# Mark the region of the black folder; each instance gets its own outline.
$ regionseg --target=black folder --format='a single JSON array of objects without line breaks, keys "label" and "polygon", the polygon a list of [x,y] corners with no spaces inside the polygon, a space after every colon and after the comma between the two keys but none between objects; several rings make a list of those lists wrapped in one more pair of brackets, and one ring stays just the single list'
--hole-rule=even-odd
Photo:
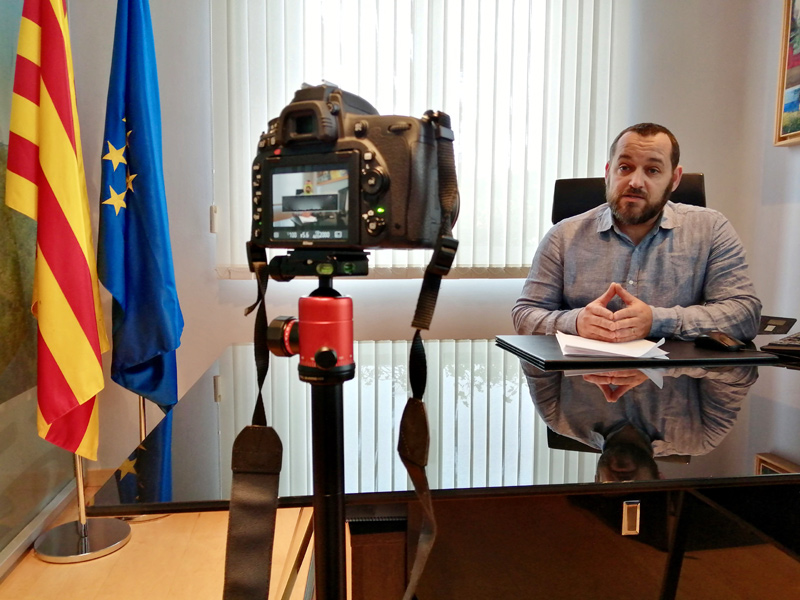
[{"label": "black folder", "polygon": [[668,359],[616,357],[563,356],[556,337],[551,335],[499,335],[495,340],[498,346],[544,370],[605,369],[628,368],[667,368],[689,366],[724,366],[774,364],[780,362],[780,357],[754,349],[731,352],[697,348],[692,341],[666,340],[660,348],[668,353]]}]

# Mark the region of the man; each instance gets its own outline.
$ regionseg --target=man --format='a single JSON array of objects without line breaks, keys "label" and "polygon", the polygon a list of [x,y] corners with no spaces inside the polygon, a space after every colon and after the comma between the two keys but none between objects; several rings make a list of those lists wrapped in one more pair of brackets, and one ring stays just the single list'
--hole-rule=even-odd
[{"label": "man", "polygon": [[692,367],[659,370],[659,378],[652,380],[639,370],[590,373],[579,376],[567,376],[563,371],[543,371],[522,360],[522,366],[536,410],[549,429],[558,434],[578,441],[601,452],[596,474],[597,481],[617,481],[661,479],[655,457],[706,455],[717,447],[732,429],[750,388],[758,378],[757,367],[734,367],[707,369]]},{"label": "man", "polygon": [[621,342],[650,337],[689,339],[715,329],[746,341],[757,334],[761,305],[748,274],[743,246],[732,226],[722,214],[710,209],[669,202],[669,198],[682,179],[678,142],[670,131],[657,124],[643,123],[624,129],[612,143],[605,171],[607,204],[558,223],[547,233],[538,248],[520,297],[511,313],[518,334],[553,334],[557,331],[610,342]]}]

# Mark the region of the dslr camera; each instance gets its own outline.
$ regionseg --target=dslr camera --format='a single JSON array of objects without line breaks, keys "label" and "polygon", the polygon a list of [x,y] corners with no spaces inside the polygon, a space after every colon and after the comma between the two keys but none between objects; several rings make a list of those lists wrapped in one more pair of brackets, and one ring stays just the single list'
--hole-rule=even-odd
[{"label": "dslr camera", "polygon": [[266,248],[363,250],[371,248],[434,248],[439,236],[442,217],[439,189],[437,138],[453,139],[448,122],[439,124],[440,113],[427,112],[421,119],[402,116],[382,116],[366,101],[333,85],[324,84],[317,86],[303,86],[261,137],[252,169],[253,209],[252,233],[249,248],[251,262],[264,259]]}]

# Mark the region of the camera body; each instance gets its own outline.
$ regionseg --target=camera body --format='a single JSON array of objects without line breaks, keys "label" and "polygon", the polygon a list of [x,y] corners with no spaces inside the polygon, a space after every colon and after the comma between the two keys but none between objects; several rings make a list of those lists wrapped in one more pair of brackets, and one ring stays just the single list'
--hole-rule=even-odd
[{"label": "camera body", "polygon": [[430,119],[398,116],[382,116],[367,102],[355,95],[328,84],[300,89],[278,118],[270,120],[268,131],[262,134],[252,169],[253,219],[249,248],[252,263],[255,254],[263,257],[265,248],[335,248],[360,250],[374,248],[434,248],[438,237],[442,218],[438,179],[437,127]]}]

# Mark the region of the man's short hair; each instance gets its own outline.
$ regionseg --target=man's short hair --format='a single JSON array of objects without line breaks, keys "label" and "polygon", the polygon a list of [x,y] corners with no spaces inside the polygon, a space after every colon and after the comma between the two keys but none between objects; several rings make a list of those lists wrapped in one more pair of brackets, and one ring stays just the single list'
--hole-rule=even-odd
[{"label": "man's short hair", "polygon": [[615,154],[618,141],[626,132],[633,132],[643,137],[651,137],[661,133],[666,134],[670,140],[672,149],[671,156],[671,163],[673,171],[679,165],[680,155],[680,150],[678,142],[674,135],[666,127],[653,123],[640,123],[632,126],[625,129],[617,135],[611,145],[609,153],[609,163],[613,160]]}]

